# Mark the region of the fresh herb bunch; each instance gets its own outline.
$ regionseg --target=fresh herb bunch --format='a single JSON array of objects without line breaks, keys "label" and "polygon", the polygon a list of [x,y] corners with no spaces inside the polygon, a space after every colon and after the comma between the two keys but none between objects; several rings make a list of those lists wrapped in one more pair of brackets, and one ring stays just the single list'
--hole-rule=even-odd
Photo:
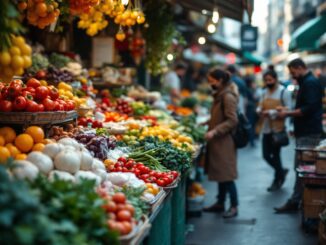
[{"label": "fresh herb bunch", "polygon": [[104,203],[100,196],[94,191],[96,182],[85,180],[79,184],[76,184],[60,180],[56,180],[53,182],[49,182],[46,178],[39,177],[35,182],[31,184],[34,192],[44,206],[47,207],[47,214],[50,218],[59,222],[69,221],[76,227],[81,234],[86,234],[87,240],[93,244],[118,244],[117,234],[109,230],[107,224],[107,215],[105,211],[102,207],[103,203]]},{"label": "fresh herb bunch", "polygon": [[142,196],[144,192],[146,189],[145,187],[141,187],[137,188],[125,186],[126,187],[123,187],[122,191],[126,196],[128,200],[133,206],[135,209],[135,214],[134,216],[136,220],[140,220],[142,216],[144,213],[148,213],[149,209],[149,205],[142,199]]},{"label": "fresh herb bunch", "polygon": [[[27,182],[20,180],[12,179],[8,172],[8,168],[4,165],[0,165],[0,191],[1,195],[0,202],[0,230],[1,244],[6,245],[16,244],[17,245],[25,245],[42,244],[55,245],[60,244],[65,245],[76,244],[85,245],[89,244],[94,245],[99,244],[97,240],[92,239],[85,233],[81,232],[74,222],[69,217],[65,217],[61,219],[55,219],[49,216],[50,207],[41,202],[39,196],[34,194],[36,189],[32,190]],[[52,199],[51,205],[53,206],[61,204]],[[114,236],[112,241],[116,240]]]},{"label": "fresh herb bunch", "polygon": [[184,173],[186,171],[191,167],[192,163],[192,158],[191,153],[186,151],[180,150],[172,145],[170,142],[166,141],[165,142],[161,141],[156,137],[147,137],[140,141],[136,146],[136,148],[143,147],[144,151],[155,150],[155,154],[153,157],[160,160],[160,164],[161,164],[166,168],[170,170],[179,171],[180,173]]}]

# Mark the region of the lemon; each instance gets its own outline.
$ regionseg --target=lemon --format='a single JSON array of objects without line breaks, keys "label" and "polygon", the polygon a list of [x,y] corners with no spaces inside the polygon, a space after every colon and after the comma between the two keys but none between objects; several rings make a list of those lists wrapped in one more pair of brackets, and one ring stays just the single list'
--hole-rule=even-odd
[{"label": "lemon", "polygon": [[14,75],[19,75],[19,76],[24,74],[24,70],[22,67],[14,70]]},{"label": "lemon", "polygon": [[24,66],[22,67],[26,68],[30,67],[32,64],[32,60],[30,56],[24,55],[23,58],[24,62]]},{"label": "lemon", "polygon": [[25,55],[31,55],[32,51],[32,49],[29,45],[25,44],[19,47],[21,51],[22,54]]},{"label": "lemon", "polygon": [[17,55],[19,56],[21,53],[20,49],[16,46],[11,46],[13,47],[10,47],[9,51],[11,55],[14,55],[12,56]]},{"label": "lemon", "polygon": [[9,52],[5,51],[4,51],[0,53],[0,64],[4,65],[5,66],[10,64],[11,60],[11,56]]},{"label": "lemon", "polygon": [[21,56],[17,55],[14,55],[12,58],[11,64],[14,69],[18,69],[23,67],[24,65],[24,60]]},{"label": "lemon", "polygon": [[12,43],[18,47],[20,48],[25,45],[25,39],[21,36],[16,37],[12,38]]}]

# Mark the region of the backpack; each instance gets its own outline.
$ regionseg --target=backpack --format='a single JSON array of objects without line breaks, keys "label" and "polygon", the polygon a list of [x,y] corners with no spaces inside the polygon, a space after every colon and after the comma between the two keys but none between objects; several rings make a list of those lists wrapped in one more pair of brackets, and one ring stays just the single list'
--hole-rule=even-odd
[{"label": "backpack", "polygon": [[[236,147],[237,149],[244,148],[249,142],[249,138],[251,127],[251,125],[249,121],[246,116],[242,113],[241,113],[239,109],[237,109],[237,113],[238,123],[236,127],[232,133],[231,134]],[[222,109],[224,113],[224,111],[223,98],[222,100]]]}]

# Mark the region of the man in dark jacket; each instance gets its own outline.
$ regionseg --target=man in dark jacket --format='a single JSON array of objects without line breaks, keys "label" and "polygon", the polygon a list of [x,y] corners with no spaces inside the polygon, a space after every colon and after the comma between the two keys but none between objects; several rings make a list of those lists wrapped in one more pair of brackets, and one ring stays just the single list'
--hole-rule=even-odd
[{"label": "man in dark jacket", "polygon": [[[294,117],[294,132],[296,139],[296,145],[300,147],[313,147],[318,144],[323,130],[322,127],[322,116],[323,110],[322,106],[323,88],[320,82],[307,68],[304,62],[300,59],[296,59],[287,64],[292,77],[298,81],[299,87],[298,93],[297,95],[295,109],[292,111],[283,111],[279,112],[279,118]],[[303,190],[303,186],[297,175],[293,193],[291,197],[286,204],[274,209],[278,213],[284,213],[298,210],[299,204],[302,198]],[[295,155],[295,169],[299,163]]]}]

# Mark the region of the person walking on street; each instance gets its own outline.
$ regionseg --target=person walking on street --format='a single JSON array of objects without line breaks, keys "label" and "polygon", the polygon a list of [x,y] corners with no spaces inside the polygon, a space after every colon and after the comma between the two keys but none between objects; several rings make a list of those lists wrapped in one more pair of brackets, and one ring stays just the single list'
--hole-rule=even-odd
[{"label": "person walking on street", "polygon": [[247,87],[245,82],[238,74],[238,72],[235,66],[234,65],[230,65],[227,67],[227,71],[231,73],[231,81],[235,83],[237,85],[239,93],[239,102],[238,109],[239,109],[241,113],[245,115],[246,113],[247,95],[248,97]]},{"label": "person walking on street", "polygon": [[261,116],[260,121],[262,125],[262,129],[263,136],[262,143],[263,157],[268,164],[274,169],[274,179],[271,185],[267,190],[270,192],[275,191],[280,189],[284,183],[288,170],[283,168],[281,158],[281,149],[282,145],[276,143],[272,138],[277,134],[283,133],[283,137],[287,137],[286,130],[285,119],[281,119],[277,118],[277,111],[284,108],[291,109],[291,95],[283,86],[279,84],[277,75],[275,71],[271,70],[267,70],[263,75],[263,77],[266,89],[261,97],[257,112]]},{"label": "person walking on street", "polygon": [[227,194],[230,194],[231,206],[223,215],[224,218],[231,218],[237,216],[238,212],[238,198],[236,186],[234,181],[237,177],[237,155],[236,148],[232,136],[232,131],[235,129],[238,122],[237,113],[237,109],[238,95],[236,86],[231,82],[229,73],[219,69],[214,69],[208,73],[208,81],[214,91],[214,101],[211,110],[211,118],[208,124],[209,128],[205,136],[207,143],[207,148],[206,171],[210,181],[218,181],[218,189],[219,191],[216,204],[204,209],[205,212],[225,212],[225,203]]},{"label": "person walking on street", "polygon": [[[309,145],[309,147],[313,147],[318,144],[322,133],[322,116],[323,110],[322,106],[323,88],[320,82],[307,67],[303,60],[298,58],[290,62],[288,65],[289,70],[292,77],[297,80],[299,87],[298,93],[297,95],[295,109],[291,111],[287,110],[281,110],[278,114],[279,118],[294,117],[294,134],[296,138],[296,146],[302,146]],[[302,199],[303,191],[303,186],[297,174],[293,193],[291,197],[283,206],[274,208],[277,213],[283,213],[295,211],[299,210],[299,205]],[[295,168],[299,165],[297,154],[295,157]]]}]

